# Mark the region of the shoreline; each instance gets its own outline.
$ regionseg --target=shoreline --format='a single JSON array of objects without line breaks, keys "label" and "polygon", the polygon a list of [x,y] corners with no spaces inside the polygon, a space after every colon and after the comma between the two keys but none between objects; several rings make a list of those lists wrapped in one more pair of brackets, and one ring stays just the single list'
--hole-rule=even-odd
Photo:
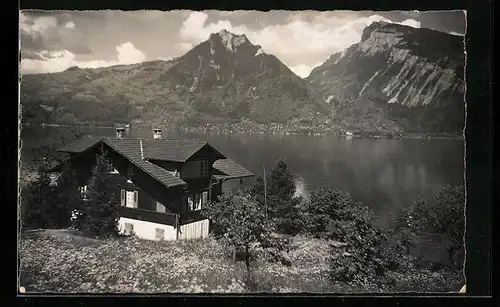
[{"label": "shoreline", "polygon": [[[410,133],[393,135],[389,134],[378,134],[371,132],[366,132],[366,135],[360,134],[348,135],[336,132],[302,132],[290,131],[286,129],[280,130],[267,130],[255,129],[239,131],[242,129],[218,129],[216,125],[209,128],[185,128],[181,127],[164,129],[164,131],[190,133],[203,133],[227,135],[283,135],[306,136],[315,136],[319,137],[332,136],[348,139],[403,139],[448,139],[465,140],[464,135],[442,134],[414,134]],[[43,123],[39,124],[27,123],[22,123],[20,127],[30,127],[71,128],[107,129],[114,129],[117,125],[113,126],[81,124],[51,124]],[[148,129],[143,125],[136,125],[135,127],[139,129]]]}]

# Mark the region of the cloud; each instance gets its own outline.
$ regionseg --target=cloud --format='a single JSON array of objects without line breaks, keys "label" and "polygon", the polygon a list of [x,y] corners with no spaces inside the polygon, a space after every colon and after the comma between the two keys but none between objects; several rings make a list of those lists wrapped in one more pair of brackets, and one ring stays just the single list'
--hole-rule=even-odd
[{"label": "cloud", "polygon": [[[380,15],[360,16],[355,12],[349,12],[342,14],[335,12],[314,12],[315,19],[310,16],[313,12],[295,13],[283,24],[276,24],[264,26],[257,29],[242,25],[234,25],[229,21],[220,19],[216,22],[207,23],[208,14],[204,12],[193,12],[185,19],[179,32],[180,41],[177,46],[181,51],[185,52],[208,38],[210,34],[225,29],[236,34],[245,34],[253,44],[261,45],[266,52],[275,55],[300,76],[307,76],[319,61],[323,61],[333,54],[339,52],[360,41],[363,29],[372,23],[378,21],[393,22]],[[401,24],[419,28],[421,23],[413,19],[406,19]]]},{"label": "cloud", "polygon": [[415,28],[420,28],[421,24],[420,22],[414,19],[407,19],[403,21],[398,24],[409,26]]},{"label": "cloud", "polygon": [[57,28],[57,18],[50,16],[44,16],[33,18],[21,12],[20,15],[20,30],[31,36],[42,35],[46,32]]},{"label": "cloud", "polygon": [[69,29],[74,29],[75,27],[75,23],[71,21],[69,23],[68,21],[65,25],[66,28]]},{"label": "cloud", "polygon": [[319,62],[313,65],[307,65],[301,64],[294,66],[290,66],[289,68],[297,75],[302,78],[304,78],[308,77],[311,71],[316,67],[320,66],[323,62]]},{"label": "cloud", "polygon": [[89,54],[93,52],[84,42],[80,33],[76,29],[76,24],[72,21],[61,22],[54,16],[45,16],[47,15],[38,16],[23,12],[21,12],[19,25],[22,50],[32,50],[35,52],[42,50],[49,50],[53,51],[64,50],[68,50],[73,53],[80,54]]},{"label": "cloud", "polygon": [[74,66],[77,66],[81,68],[90,68],[107,67],[117,65],[126,65],[144,62],[147,58],[143,52],[135,48],[135,47],[131,42],[127,42],[116,47],[116,60],[107,61],[103,60],[83,61],[76,60],[76,55],[68,50],[50,51],[45,50],[35,53],[40,59],[30,58],[23,58],[21,61],[21,74],[51,73],[60,72]]}]

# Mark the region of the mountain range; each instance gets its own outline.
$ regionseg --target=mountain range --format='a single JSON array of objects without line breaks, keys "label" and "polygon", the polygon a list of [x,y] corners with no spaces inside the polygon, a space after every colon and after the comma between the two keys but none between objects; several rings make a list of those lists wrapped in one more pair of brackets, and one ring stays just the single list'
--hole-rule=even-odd
[{"label": "mountain range", "polygon": [[224,127],[247,132],[269,130],[343,133],[347,130],[357,133],[381,133],[392,134],[415,133],[461,133],[465,120],[464,42],[462,37],[427,29],[420,29],[394,24],[375,22],[363,30],[361,41],[342,52],[334,54],[304,79],[296,75],[276,57],[265,52],[261,46],[252,44],[245,35],[236,35],[225,30],[211,34],[207,40],[199,44],[182,56],[169,61],[154,61],[137,64],[93,69],[70,68],[60,73],[28,75],[21,76],[21,103],[23,110],[23,121],[27,123],[76,123],[99,124],[122,122],[131,122],[135,125],[152,125],[170,128],[211,128]]}]

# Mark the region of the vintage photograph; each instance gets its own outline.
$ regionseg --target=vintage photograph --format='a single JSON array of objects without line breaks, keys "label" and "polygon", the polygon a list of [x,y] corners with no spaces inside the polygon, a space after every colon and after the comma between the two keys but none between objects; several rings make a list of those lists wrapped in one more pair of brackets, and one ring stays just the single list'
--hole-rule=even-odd
[{"label": "vintage photograph", "polygon": [[466,11],[232,11],[148,10],[56,11],[26,10],[20,11],[19,178],[18,293],[210,293],[214,294],[291,293],[465,293],[465,153],[466,87]]}]

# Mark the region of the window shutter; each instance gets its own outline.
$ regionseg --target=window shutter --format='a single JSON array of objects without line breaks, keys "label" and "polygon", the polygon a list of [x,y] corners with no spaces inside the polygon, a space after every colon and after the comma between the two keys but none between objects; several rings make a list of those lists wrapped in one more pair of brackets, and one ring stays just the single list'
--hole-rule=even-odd
[{"label": "window shutter", "polygon": [[134,191],[133,194],[134,192],[134,208],[138,208],[138,191]]},{"label": "window shutter", "polygon": [[203,205],[207,204],[208,200],[208,191],[204,191],[202,194],[202,205]]},{"label": "window shutter", "polygon": [[121,189],[121,206],[125,206],[125,204],[126,194],[124,189]]}]

